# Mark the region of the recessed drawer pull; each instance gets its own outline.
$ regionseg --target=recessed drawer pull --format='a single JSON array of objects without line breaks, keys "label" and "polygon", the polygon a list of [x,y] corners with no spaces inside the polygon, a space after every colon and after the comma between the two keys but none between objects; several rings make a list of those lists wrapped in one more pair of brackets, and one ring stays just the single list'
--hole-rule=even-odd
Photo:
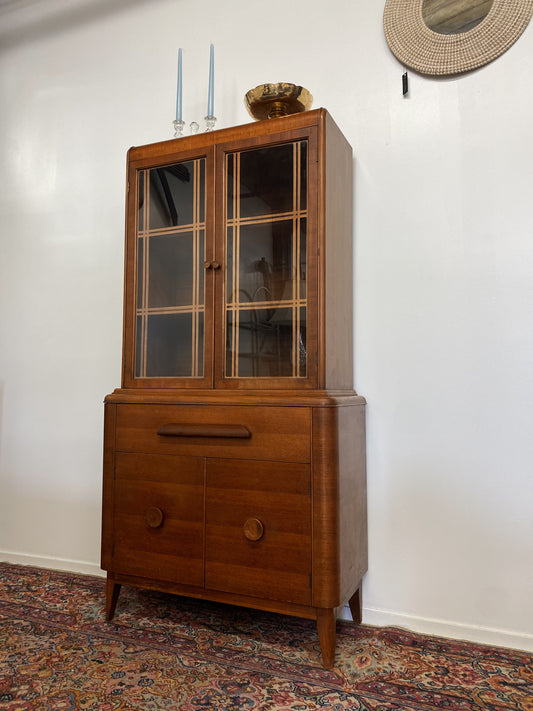
[{"label": "recessed drawer pull", "polygon": [[249,429],[242,425],[202,424],[181,424],[171,423],[160,426],[157,432],[158,435],[168,437],[183,437],[230,438],[247,439],[251,438],[251,433]]},{"label": "recessed drawer pull", "polygon": [[264,532],[264,527],[262,522],[258,519],[254,518],[250,518],[245,522],[244,527],[244,534],[247,539],[251,541],[256,541],[260,540],[263,536]]}]

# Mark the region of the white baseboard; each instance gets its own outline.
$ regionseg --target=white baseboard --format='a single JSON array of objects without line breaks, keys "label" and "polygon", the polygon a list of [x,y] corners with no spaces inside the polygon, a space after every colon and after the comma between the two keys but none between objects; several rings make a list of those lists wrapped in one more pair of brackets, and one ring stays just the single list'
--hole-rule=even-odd
[{"label": "white baseboard", "polygon": [[[463,640],[475,643],[506,647],[529,652],[533,652],[533,635],[511,631],[465,624],[444,620],[421,617],[369,607],[363,607],[363,623],[380,627],[389,626],[404,628],[414,632],[458,640]],[[105,573],[98,564],[74,560],[0,551],[0,560],[10,563],[92,575],[103,577]],[[348,606],[337,615],[342,619],[352,619]]]},{"label": "white baseboard", "polygon": [[422,617],[368,607],[363,609],[363,623],[378,626],[390,626],[399,627],[423,634],[431,635],[476,643],[510,648],[529,652],[533,652],[533,635],[519,632],[466,624],[452,621]]},{"label": "white baseboard", "polygon": [[98,564],[75,560],[16,553],[8,551],[0,551],[0,561],[17,564],[70,572],[94,575],[104,578],[105,574]]}]

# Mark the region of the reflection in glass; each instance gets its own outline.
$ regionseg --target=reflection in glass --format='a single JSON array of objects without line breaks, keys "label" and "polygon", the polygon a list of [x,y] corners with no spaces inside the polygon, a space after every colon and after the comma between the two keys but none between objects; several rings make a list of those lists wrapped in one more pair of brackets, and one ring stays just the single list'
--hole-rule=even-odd
[{"label": "reflection in glass", "polygon": [[[203,291],[203,270],[196,274],[194,266],[196,256],[199,262],[203,264],[203,239],[200,239],[200,244],[196,246],[194,232],[183,232],[151,236],[150,245],[148,307],[185,306],[193,303],[194,296],[195,278],[200,278],[199,291]],[[195,255],[195,247],[200,249],[199,255]]]},{"label": "reflection in glass", "polygon": [[237,319],[235,311],[227,311],[227,353],[226,372],[231,372],[233,356],[232,342],[235,341],[236,359],[239,364],[239,377],[249,377],[258,378],[265,377],[276,378],[293,377],[295,363],[301,377],[305,377],[306,367],[306,353],[305,349],[306,333],[305,309],[298,309],[299,318],[295,320],[292,308],[278,308],[241,310]]},{"label": "reflection in glass", "polygon": [[191,359],[191,344],[190,334],[192,326],[192,313],[180,313],[178,314],[166,314],[152,315],[148,316],[147,333],[147,366],[146,377],[156,377],[163,373],[167,376],[174,377],[186,377],[190,375]]},{"label": "reflection in glass", "polygon": [[258,301],[292,299],[292,247],[293,223],[289,220],[263,223],[242,226],[240,231],[239,254],[236,263],[239,269],[238,281],[241,293],[240,301]]},{"label": "reflection in glass", "polygon": [[306,247],[307,205],[307,141],[296,142],[235,153],[227,155],[226,230],[226,352],[225,375],[230,378],[244,377],[305,378],[307,373],[306,350]]},{"label": "reflection in glass", "polygon": [[[294,143],[289,143],[229,155],[227,166],[227,198],[228,218],[233,218],[233,202],[238,199],[239,217],[243,218],[259,215],[271,215],[279,213],[287,213],[293,211],[295,182],[305,186],[307,181],[307,153],[304,145],[299,157],[299,176],[294,174]],[[306,209],[306,191],[301,191],[300,196],[300,209]]]},{"label": "reflection in glass", "polygon": [[205,250],[205,158],[183,163],[138,171],[139,204],[137,234],[137,267],[136,348],[135,377],[202,377],[204,356],[204,274],[203,265]]},{"label": "reflection in glass", "polygon": [[493,4],[493,0],[422,0],[422,16],[427,27],[438,34],[451,35],[461,34],[472,29],[482,22],[488,14]]},{"label": "reflection in glass", "polygon": [[[146,171],[149,176],[149,221],[148,225],[150,230],[182,225],[191,225],[195,220],[195,210],[199,210],[197,217],[199,221],[203,221],[205,200],[203,195],[204,189],[204,179],[205,161],[201,161],[199,166],[197,161],[190,161],[173,165],[156,168]],[[195,166],[199,172],[197,185],[195,179]],[[200,194],[195,196],[195,191],[200,188]],[[199,201],[195,205],[195,200]]]}]

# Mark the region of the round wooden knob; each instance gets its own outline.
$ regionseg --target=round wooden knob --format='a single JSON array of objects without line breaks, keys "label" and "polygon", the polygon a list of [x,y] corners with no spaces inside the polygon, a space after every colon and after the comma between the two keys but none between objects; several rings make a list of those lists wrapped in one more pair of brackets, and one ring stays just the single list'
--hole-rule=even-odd
[{"label": "round wooden knob", "polygon": [[204,262],[204,267],[206,270],[211,268],[213,265],[211,261],[207,260],[205,261]]},{"label": "round wooden knob", "polygon": [[145,519],[148,526],[152,528],[157,528],[161,526],[164,519],[164,515],[161,509],[154,507],[149,507],[145,513]]},{"label": "round wooden knob", "polygon": [[212,268],[215,270],[217,270],[221,268],[221,264],[219,262],[215,261],[214,260],[211,264]]},{"label": "round wooden knob", "polygon": [[261,539],[264,533],[264,527],[262,523],[259,519],[254,518],[250,518],[245,522],[244,527],[244,534],[247,539],[251,541],[256,541]]}]

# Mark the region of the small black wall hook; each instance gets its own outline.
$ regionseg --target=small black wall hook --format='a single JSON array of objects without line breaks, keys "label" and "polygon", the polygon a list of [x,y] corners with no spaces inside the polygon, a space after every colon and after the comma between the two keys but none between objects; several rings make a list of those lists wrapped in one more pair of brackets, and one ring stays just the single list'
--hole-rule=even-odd
[{"label": "small black wall hook", "polygon": [[402,76],[402,87],[404,97],[408,92],[409,90],[408,83],[408,74],[406,70]]}]

